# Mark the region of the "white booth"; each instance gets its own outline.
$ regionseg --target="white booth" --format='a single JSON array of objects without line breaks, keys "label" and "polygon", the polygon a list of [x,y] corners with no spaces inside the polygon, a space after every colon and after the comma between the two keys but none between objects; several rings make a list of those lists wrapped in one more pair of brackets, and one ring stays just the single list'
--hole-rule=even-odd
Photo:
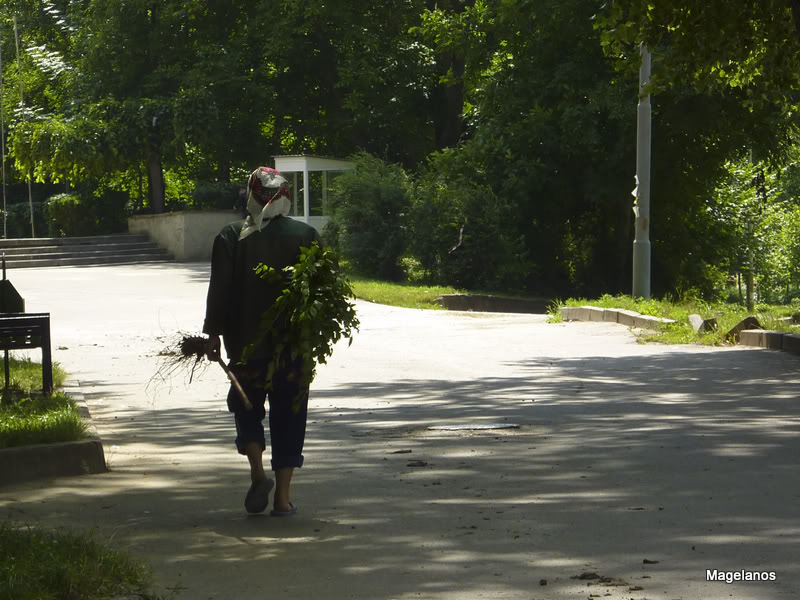
[{"label": "white booth", "polygon": [[[305,221],[320,231],[324,228],[330,217],[327,207],[327,196],[329,180],[337,173],[354,168],[354,162],[345,160],[309,155],[279,155],[273,157],[275,162],[275,169],[292,181],[292,188],[293,200],[290,216]],[[299,202],[298,189],[302,189],[302,203]],[[302,185],[298,186],[299,178],[302,174]]]}]

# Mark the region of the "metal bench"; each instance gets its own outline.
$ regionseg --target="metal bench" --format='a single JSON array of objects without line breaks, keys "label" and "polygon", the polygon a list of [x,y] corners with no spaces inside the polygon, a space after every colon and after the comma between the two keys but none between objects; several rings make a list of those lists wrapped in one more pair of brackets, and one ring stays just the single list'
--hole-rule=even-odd
[{"label": "metal bench", "polygon": [[5,253],[2,253],[2,280],[0,280],[0,350],[4,351],[5,390],[9,387],[10,376],[9,367],[9,350],[37,348],[41,348],[42,354],[42,391],[46,394],[51,393],[53,389],[52,363],[50,333],[50,313],[25,313],[25,301],[6,277]]},{"label": "metal bench", "polygon": [[50,313],[5,313],[0,316],[0,349],[5,351],[4,371],[5,375],[5,387],[8,388],[10,377],[8,355],[8,350],[41,348],[42,354],[42,389],[45,394],[52,392],[53,388],[53,382],[50,331]]}]

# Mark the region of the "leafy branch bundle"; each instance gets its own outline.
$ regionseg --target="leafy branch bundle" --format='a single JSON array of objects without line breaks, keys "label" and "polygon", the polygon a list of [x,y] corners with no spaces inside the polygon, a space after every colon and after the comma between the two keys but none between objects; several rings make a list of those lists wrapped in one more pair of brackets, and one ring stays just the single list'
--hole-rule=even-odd
[{"label": "leafy branch bundle", "polygon": [[354,330],[358,330],[360,324],[353,304],[350,300],[354,294],[346,278],[339,268],[335,253],[329,249],[323,249],[315,241],[310,248],[300,248],[300,261],[279,271],[261,263],[256,269],[256,273],[265,280],[276,283],[283,281],[286,285],[281,294],[267,311],[261,317],[255,341],[244,349],[242,359],[244,363],[261,348],[270,348],[270,357],[267,367],[266,384],[269,389],[276,371],[290,362],[299,361],[301,366],[298,381],[301,390],[312,382],[316,373],[316,363],[325,363],[333,351],[333,345],[343,337],[349,338],[351,344]]}]

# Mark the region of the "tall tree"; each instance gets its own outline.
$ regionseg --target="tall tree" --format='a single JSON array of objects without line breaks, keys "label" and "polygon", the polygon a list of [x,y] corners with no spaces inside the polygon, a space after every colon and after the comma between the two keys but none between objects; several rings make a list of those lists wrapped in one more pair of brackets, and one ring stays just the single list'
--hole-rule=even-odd
[{"label": "tall tree", "polygon": [[658,54],[659,64],[653,70],[653,85],[656,90],[675,85],[690,85],[702,89],[725,86],[745,90],[743,100],[748,106],[781,103],[795,103],[797,99],[795,92],[800,82],[800,0],[734,0],[724,3],[695,0],[684,1],[672,0],[614,0],[603,5],[596,15],[596,24],[602,32],[602,42],[610,55],[621,59],[618,64],[635,68],[638,64],[636,45],[642,41]]},{"label": "tall tree", "polygon": [[[525,288],[548,286],[571,294],[630,291],[631,222],[635,166],[635,139],[637,79],[635,70],[616,70],[616,59],[605,56],[592,17],[601,9],[600,2],[545,0],[534,5],[522,2],[493,4],[482,19],[485,36],[472,38],[484,46],[488,63],[467,89],[468,140],[456,152],[464,164],[455,170],[469,170],[512,204],[511,236],[522,240],[525,254],[535,264]],[[710,245],[714,224],[707,217],[707,202],[727,160],[751,149],[783,148],[792,123],[785,113],[757,105],[746,107],[744,90],[727,90],[704,93],[684,84],[654,99],[653,178],[653,230],[654,293],[706,285],[708,269],[718,255]],[[439,164],[459,164],[453,160]]]}]

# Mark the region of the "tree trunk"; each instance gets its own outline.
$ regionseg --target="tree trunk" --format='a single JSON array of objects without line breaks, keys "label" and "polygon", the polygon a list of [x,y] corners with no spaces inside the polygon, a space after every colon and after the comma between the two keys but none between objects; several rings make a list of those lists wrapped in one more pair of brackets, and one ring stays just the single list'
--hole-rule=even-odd
[{"label": "tree trunk", "polygon": [[230,162],[225,159],[221,159],[218,166],[218,180],[225,182],[230,182],[230,173],[231,171]]},{"label": "tree trunk", "polygon": [[741,271],[737,273],[738,290],[739,296],[739,302],[740,304],[744,302],[744,298],[742,288],[742,276]]},{"label": "tree trunk", "polygon": [[794,24],[799,38],[800,36],[800,0],[790,0],[790,2]]},{"label": "tree trunk", "polygon": [[138,163],[137,166],[138,188],[138,200],[137,209],[140,210],[144,207],[143,185],[143,179],[141,167],[141,163]]},{"label": "tree trunk", "polygon": [[617,258],[615,267],[618,275],[617,284],[617,292],[622,293],[628,289],[632,281],[632,263],[630,270],[628,267],[631,254],[633,237],[632,232],[633,213],[632,208],[632,202],[629,196],[622,195],[617,205],[616,242],[616,248]]},{"label": "tree trunk", "polygon": [[[436,54],[436,72],[440,77],[445,76],[452,71],[452,84],[437,83],[431,94],[431,112],[434,123],[437,150],[456,145],[460,139],[463,128],[463,119],[465,60],[462,54],[457,49]],[[462,13],[466,8],[474,6],[476,0],[427,0],[426,5],[429,10],[441,9],[449,12]]]},{"label": "tree trunk", "polygon": [[464,88],[463,81],[465,66],[464,59],[448,52],[437,56],[437,71],[440,76],[446,76],[452,69],[452,75],[455,80],[453,84],[438,83],[433,90],[431,97],[432,112],[434,123],[437,150],[454,146],[459,142],[463,126],[463,119]]},{"label": "tree trunk", "polygon": [[165,212],[165,204],[164,200],[165,186],[161,161],[161,155],[159,147],[151,147],[149,153],[147,162],[148,182],[148,196],[150,207],[153,213],[157,214]]}]

